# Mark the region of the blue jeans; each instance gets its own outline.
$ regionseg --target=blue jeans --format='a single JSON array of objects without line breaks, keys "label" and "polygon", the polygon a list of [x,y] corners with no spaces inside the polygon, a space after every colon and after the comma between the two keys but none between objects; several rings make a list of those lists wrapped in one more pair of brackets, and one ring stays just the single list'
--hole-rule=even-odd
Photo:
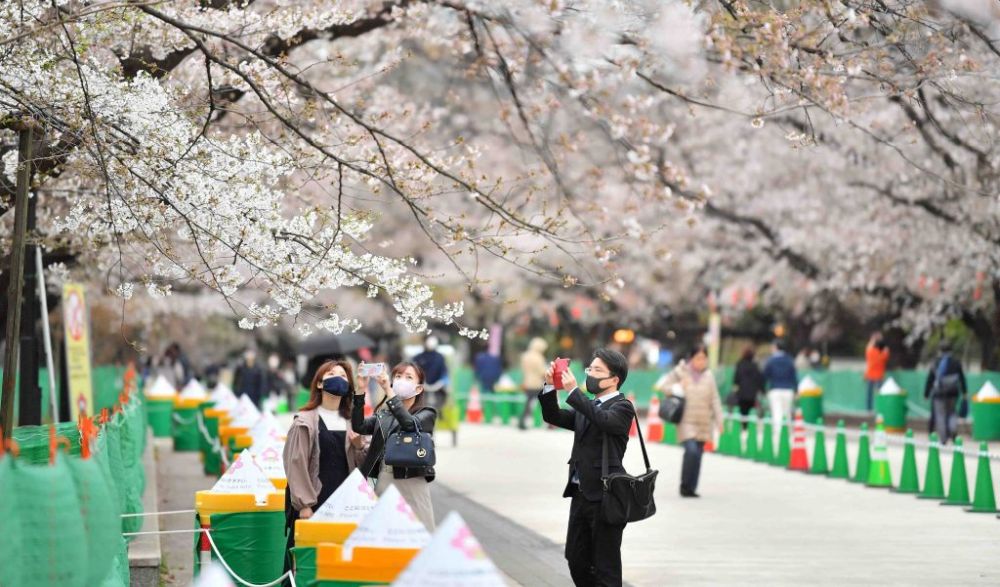
[{"label": "blue jeans", "polygon": [[682,464],[681,481],[681,491],[695,492],[697,488],[699,477],[702,458],[705,443],[692,439],[682,441],[684,452]]},{"label": "blue jeans", "polygon": [[881,385],[882,381],[866,380],[867,396],[867,403],[866,401],[867,411],[872,412],[874,408],[874,397]]}]

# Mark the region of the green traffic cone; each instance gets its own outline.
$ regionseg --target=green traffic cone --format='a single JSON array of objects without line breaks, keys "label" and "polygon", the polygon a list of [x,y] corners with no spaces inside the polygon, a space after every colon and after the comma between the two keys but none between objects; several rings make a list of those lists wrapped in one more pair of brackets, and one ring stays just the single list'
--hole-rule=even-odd
[{"label": "green traffic cone", "polygon": [[663,444],[676,445],[678,441],[677,436],[677,428],[676,424],[670,423],[665,423],[664,427],[664,431]]},{"label": "green traffic cone", "polygon": [[772,464],[781,467],[787,467],[790,461],[790,454],[791,450],[790,445],[790,440],[787,420],[783,420],[779,437],[779,446],[777,456]]},{"label": "green traffic cone", "polygon": [[988,444],[985,442],[981,442],[977,470],[976,484],[973,505],[965,511],[977,513],[997,513],[997,509],[988,454]]},{"label": "green traffic cone", "polygon": [[849,470],[847,450],[846,435],[843,420],[838,421],[837,428],[833,466],[829,476],[838,479],[849,479],[850,475]]},{"label": "green traffic cone", "polygon": [[746,447],[744,457],[750,460],[757,460],[759,449],[758,451],[757,418],[755,414],[748,424]]},{"label": "green traffic cone", "polygon": [[953,461],[950,481],[947,499],[941,504],[952,506],[967,506],[971,505],[964,459],[964,454],[962,450],[963,443],[961,438],[956,438],[954,444]]},{"label": "green traffic cone", "polygon": [[881,488],[892,488],[891,471],[889,465],[887,453],[887,441],[885,429],[882,417],[878,416],[873,442],[872,456],[870,464],[867,486]]},{"label": "green traffic cone", "polygon": [[921,499],[927,499],[942,500],[946,497],[943,480],[939,451],[939,439],[936,433],[930,433],[930,447],[928,453],[928,463],[925,473],[924,490],[917,496]]},{"label": "green traffic cone", "polygon": [[773,462],[775,458],[773,447],[773,425],[769,419],[764,421],[763,436],[760,450],[758,452],[756,460],[758,462],[769,464]]},{"label": "green traffic cone", "polygon": [[533,424],[534,428],[541,428],[544,426],[544,422],[540,402],[535,401],[533,405]]},{"label": "green traffic cone", "polygon": [[858,457],[856,461],[856,470],[855,475],[850,481],[860,483],[867,483],[868,479],[871,460],[871,456],[869,446],[868,428],[866,423],[863,423],[860,429],[861,435],[859,439],[859,446]]},{"label": "green traffic cone", "polygon": [[718,454],[724,455],[728,455],[732,454],[732,450],[731,446],[732,442],[732,436],[733,422],[731,410],[724,410],[723,419],[724,417],[723,431],[719,438]]},{"label": "green traffic cone", "polygon": [[919,481],[916,462],[915,447],[913,441],[913,432],[909,428],[906,432],[903,462],[899,487],[893,490],[899,493],[919,494]]},{"label": "green traffic cone", "polygon": [[828,475],[829,468],[827,460],[825,442],[825,434],[823,428],[823,421],[821,417],[816,423],[818,427],[816,431],[814,445],[814,452],[812,466],[808,473],[812,474]]},{"label": "green traffic cone", "polygon": [[487,424],[491,424],[494,418],[495,409],[494,398],[485,394],[481,399],[483,415],[483,422]]}]

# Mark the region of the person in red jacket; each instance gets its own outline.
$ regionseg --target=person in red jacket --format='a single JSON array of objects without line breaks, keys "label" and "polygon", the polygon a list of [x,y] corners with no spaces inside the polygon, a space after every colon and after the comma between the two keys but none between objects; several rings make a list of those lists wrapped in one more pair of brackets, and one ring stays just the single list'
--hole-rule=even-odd
[{"label": "person in red jacket", "polygon": [[889,349],[883,339],[881,332],[876,332],[872,334],[866,349],[866,370],[864,376],[867,388],[867,409],[870,413],[873,409],[874,395],[885,379],[886,369],[890,353]]}]

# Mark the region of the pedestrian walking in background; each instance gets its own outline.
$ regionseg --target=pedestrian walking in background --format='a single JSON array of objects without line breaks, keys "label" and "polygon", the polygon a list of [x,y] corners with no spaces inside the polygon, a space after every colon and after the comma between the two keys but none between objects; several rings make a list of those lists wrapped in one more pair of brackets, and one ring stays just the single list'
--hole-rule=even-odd
[{"label": "pedestrian walking in background", "polygon": [[502,364],[500,356],[484,349],[475,355],[473,365],[475,377],[480,386],[480,389],[485,393],[493,393],[495,386],[502,374]]},{"label": "pedestrian walking in background", "polygon": [[711,441],[716,430],[721,433],[723,425],[722,405],[714,375],[708,368],[708,354],[705,346],[699,345],[689,352],[686,361],[682,361],[666,378],[663,385],[665,394],[684,397],[684,412],[678,427],[678,439],[684,449],[681,474],[680,493],[682,497],[695,498],[699,497],[697,490],[705,442]]},{"label": "pedestrian walking in background", "polygon": [[439,341],[436,336],[431,335],[426,338],[424,345],[424,351],[418,354],[413,358],[413,362],[420,367],[425,378],[423,385],[423,392],[428,394],[424,398],[429,404],[439,409],[445,404],[447,391],[446,387],[449,381],[448,370],[445,358],[438,350]]},{"label": "pedestrian walking in background", "polygon": [[890,352],[881,332],[874,332],[871,336],[866,348],[865,356],[866,366],[864,377],[866,384],[866,405],[869,412],[874,410],[874,397],[884,380]]},{"label": "pedestrian walking in background", "polygon": [[958,415],[955,410],[959,403],[965,400],[968,389],[965,375],[960,360],[953,356],[951,343],[945,342],[940,345],[940,355],[930,370],[925,385],[925,397],[931,401],[932,406],[930,427],[937,432],[941,442],[945,444],[957,436]]},{"label": "pedestrian walking in background", "polygon": [[[312,379],[309,402],[296,414],[288,432],[283,453],[283,461],[287,479],[285,504],[288,548],[294,547],[294,525],[296,520],[310,518],[365,457],[366,438],[354,433],[349,423],[354,389],[354,380],[351,365],[345,361],[327,361],[320,365]],[[286,570],[290,567],[286,556]]]},{"label": "pedestrian walking in background", "polygon": [[194,376],[190,361],[177,342],[172,342],[166,348],[161,359],[157,363],[155,370],[158,375],[162,375],[176,390],[181,390]]},{"label": "pedestrian walking in background", "polygon": [[[755,359],[755,349],[753,345],[747,345],[744,350],[735,368],[734,379],[734,389],[740,414],[746,419],[750,412],[757,404],[758,396],[763,395],[765,383],[763,374]],[[745,419],[742,424],[743,429],[747,429],[747,423]]]},{"label": "pedestrian walking in background", "polygon": [[258,363],[256,350],[251,348],[245,351],[243,361],[237,368],[234,375],[233,388],[237,397],[245,395],[259,408],[262,400],[267,394],[268,388],[268,375],[265,369]]},{"label": "pedestrian walking in background", "polygon": [[635,416],[634,406],[618,391],[628,375],[627,359],[618,351],[598,348],[585,371],[587,375],[585,387],[589,397],[581,391],[571,371],[567,369],[562,375],[563,388],[571,391],[566,401],[570,409],[560,409],[553,381],[554,362],[549,365],[544,376],[544,384],[538,396],[544,420],[551,425],[574,431],[574,439],[563,497],[571,499],[565,554],[574,583],[578,586],[622,586],[621,542],[625,524],[609,524],[600,513],[604,490],[602,480],[602,447],[607,443],[608,473],[625,472],[622,463],[629,439],[628,433]]},{"label": "pedestrian walking in background", "polygon": [[425,374],[417,363],[403,362],[393,368],[391,374],[382,373],[374,378],[384,396],[385,409],[379,405],[372,417],[364,418],[364,395],[369,383],[369,377],[360,377],[352,413],[352,425],[358,433],[372,436],[366,459],[361,466],[361,471],[367,478],[376,480],[375,492],[380,497],[390,485],[395,485],[428,531],[434,531],[434,516],[429,485],[435,478],[434,467],[418,467],[410,468],[385,464],[384,455],[388,440],[397,431],[413,433],[418,429],[429,434],[433,433],[437,417],[437,410],[426,405]]},{"label": "pedestrian walking in background", "polygon": [[543,385],[548,366],[544,353],[547,349],[548,344],[544,339],[538,337],[531,339],[527,350],[521,355],[522,389],[525,395],[525,404],[518,425],[521,430],[527,429],[526,421],[531,415],[533,407],[538,391]]},{"label": "pedestrian walking in background", "polygon": [[783,341],[778,340],[773,343],[773,352],[766,362],[763,372],[768,390],[767,395],[769,407],[771,413],[773,432],[776,438],[780,431],[783,420],[791,420],[795,396],[798,384],[798,376],[793,360],[789,355]]}]

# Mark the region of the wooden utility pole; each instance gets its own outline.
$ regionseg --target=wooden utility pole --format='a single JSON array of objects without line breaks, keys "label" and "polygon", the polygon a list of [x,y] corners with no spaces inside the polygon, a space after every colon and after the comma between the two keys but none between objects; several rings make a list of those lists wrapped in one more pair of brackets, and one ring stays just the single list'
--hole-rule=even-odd
[{"label": "wooden utility pole", "polygon": [[31,165],[33,133],[33,125],[29,120],[20,131],[19,144],[14,224],[7,309],[8,313],[5,334],[6,347],[0,403],[0,425],[5,439],[12,435],[15,386],[18,368],[18,357],[24,270],[25,264],[25,245],[28,214],[28,197],[32,174]]}]

